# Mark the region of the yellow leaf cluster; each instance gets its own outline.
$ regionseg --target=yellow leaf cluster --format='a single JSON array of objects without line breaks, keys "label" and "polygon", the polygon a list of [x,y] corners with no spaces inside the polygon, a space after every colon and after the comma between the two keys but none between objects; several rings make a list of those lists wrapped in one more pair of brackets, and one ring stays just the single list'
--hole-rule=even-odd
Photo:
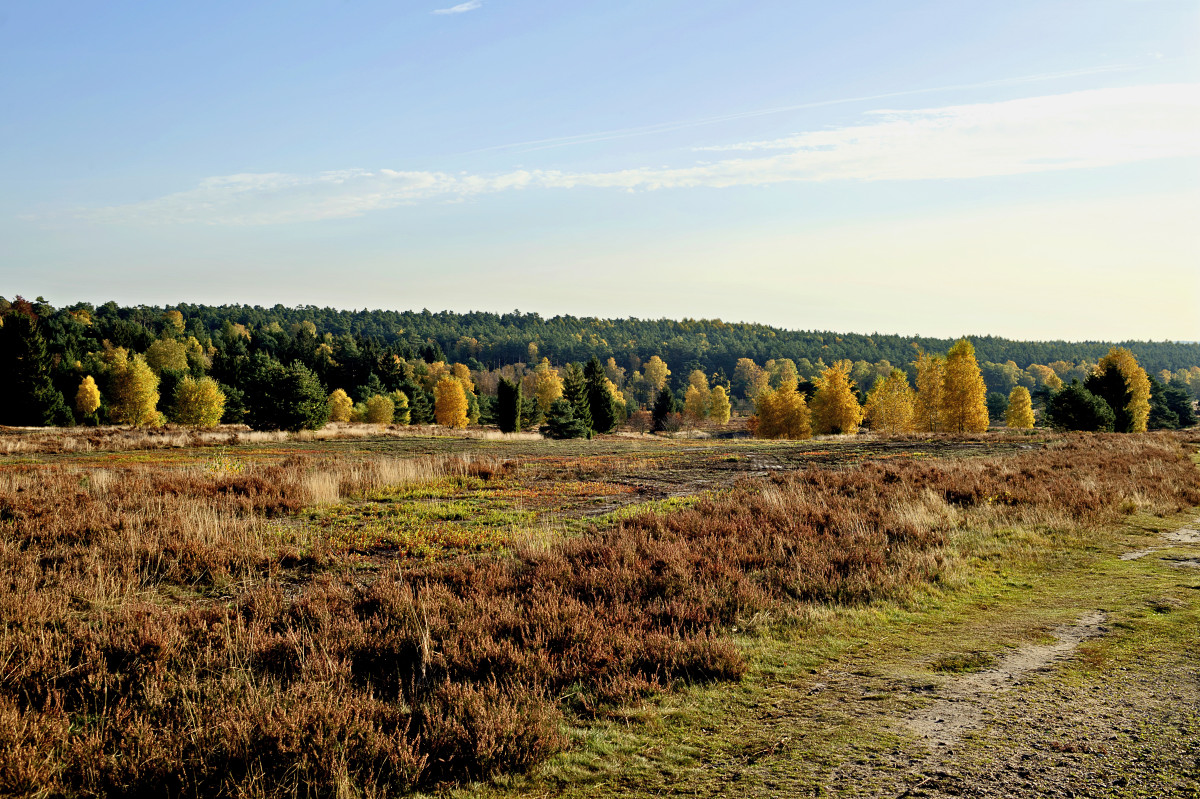
[{"label": "yellow leaf cluster", "polygon": [[330,421],[335,422],[350,422],[353,406],[353,401],[343,389],[339,388],[331,392],[328,398],[328,402],[330,410]]},{"label": "yellow leaf cluster", "polygon": [[100,405],[100,392],[92,376],[88,375],[83,378],[78,388],[75,400],[75,409],[82,416],[87,417],[96,412]]},{"label": "yellow leaf cluster", "polygon": [[172,410],[175,420],[180,424],[199,427],[213,427],[219,423],[224,411],[226,397],[215,380],[209,377],[202,377],[197,380],[186,376],[177,384]]},{"label": "yellow leaf cluster", "polygon": [[781,387],[777,389],[768,388],[759,393],[755,401],[757,420],[756,435],[761,438],[776,439],[806,439],[812,436],[811,415],[803,395],[793,388]]},{"label": "yellow leaf cluster", "polygon": [[990,423],[986,402],[986,385],[976,360],[973,346],[967,339],[960,339],[947,351],[943,389],[942,410],[943,429],[951,432],[962,433],[986,432]]},{"label": "yellow leaf cluster", "polygon": [[110,399],[109,416],[117,424],[158,426],[163,422],[156,408],[159,398],[158,386],[159,378],[149,366],[141,354],[135,354],[124,361],[115,358],[112,362],[112,395]]},{"label": "yellow leaf cluster", "polygon": [[1131,432],[1146,432],[1150,407],[1150,384],[1148,376],[1138,363],[1132,352],[1125,348],[1113,347],[1098,363],[1096,369],[1097,374],[1106,375],[1110,369],[1116,369],[1124,379],[1130,399],[1125,409],[1132,418]]},{"label": "yellow leaf cluster", "polygon": [[648,384],[652,387],[655,393],[660,392],[671,372],[664,361],[657,355],[653,355],[643,366],[643,377]]},{"label": "yellow leaf cluster", "polygon": [[710,395],[710,420],[718,425],[724,425],[728,423],[731,412],[731,404],[724,386],[718,385],[712,388]]},{"label": "yellow leaf cluster", "polygon": [[816,389],[812,401],[811,416],[814,431],[821,434],[836,434],[855,433],[863,419],[863,410],[855,394],[849,375],[852,364],[848,361],[840,361],[832,366],[826,368],[815,381]]},{"label": "yellow leaf cluster", "polygon": [[1027,388],[1018,385],[1010,391],[1008,406],[1005,413],[1006,427],[1020,429],[1030,429],[1035,425],[1030,393]]},{"label": "yellow leaf cluster", "polygon": [[872,430],[893,434],[913,431],[916,396],[909,385],[905,373],[899,369],[893,369],[888,376],[878,378],[868,395],[864,413],[866,419]]},{"label": "yellow leaf cluster", "polygon": [[394,417],[395,407],[393,401],[389,396],[375,395],[367,399],[365,421],[372,424],[386,425],[392,423]]},{"label": "yellow leaf cluster", "polygon": [[435,415],[437,423],[444,426],[454,428],[465,428],[468,422],[468,403],[465,390],[461,382],[449,376],[443,376],[437,383],[434,389],[435,401]]},{"label": "yellow leaf cluster", "polygon": [[551,366],[548,358],[543,358],[534,371],[536,378],[534,393],[539,408],[543,413],[547,413],[552,403],[563,395],[564,385],[558,370]]}]

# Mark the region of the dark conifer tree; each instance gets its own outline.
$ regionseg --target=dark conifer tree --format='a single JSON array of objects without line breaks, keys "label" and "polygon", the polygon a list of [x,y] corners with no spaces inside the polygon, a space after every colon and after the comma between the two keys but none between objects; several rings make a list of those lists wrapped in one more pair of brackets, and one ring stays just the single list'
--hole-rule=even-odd
[{"label": "dark conifer tree", "polygon": [[656,432],[660,432],[665,429],[666,422],[669,415],[677,412],[677,402],[675,397],[668,386],[664,386],[656,398],[652,411],[653,427]]},{"label": "dark conifer tree", "polygon": [[565,399],[559,398],[552,403],[547,415],[546,424],[540,429],[543,434],[556,439],[564,439],[589,437],[592,430],[574,415],[574,406]]},{"label": "dark conifer tree", "polygon": [[19,298],[4,317],[0,332],[0,375],[4,376],[5,386],[0,392],[0,423],[23,426],[69,425],[74,423],[74,418],[62,395],[54,386],[50,375],[51,363],[46,342],[39,328],[38,321],[29,303]]},{"label": "dark conifer tree", "polygon": [[611,432],[615,428],[617,421],[616,400],[608,384],[604,368],[598,358],[593,357],[588,363],[584,370],[587,389],[587,400],[592,422],[592,427],[596,432],[605,433]]},{"label": "dark conifer tree", "polygon": [[514,432],[521,429],[522,389],[520,382],[501,379],[497,387],[496,408],[496,422],[502,432]]},{"label": "dark conifer tree", "polygon": [[569,363],[565,368],[563,376],[563,399],[570,403],[574,418],[591,430],[593,425],[588,397],[586,378],[582,368],[576,363]]},{"label": "dark conifer tree", "polygon": [[1076,380],[1053,395],[1047,403],[1046,414],[1049,425],[1058,429],[1088,431],[1111,432],[1114,428],[1114,412],[1105,400],[1093,394]]}]

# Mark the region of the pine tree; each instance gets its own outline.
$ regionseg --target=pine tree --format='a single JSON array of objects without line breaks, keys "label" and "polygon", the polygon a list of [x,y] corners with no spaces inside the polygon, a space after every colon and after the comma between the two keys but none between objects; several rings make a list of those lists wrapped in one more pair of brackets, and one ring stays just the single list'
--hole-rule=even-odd
[{"label": "pine tree", "polygon": [[888,376],[877,379],[867,398],[864,414],[872,430],[893,434],[909,432],[913,429],[916,395],[910,387],[906,375],[902,370],[894,368]]},{"label": "pine tree", "polygon": [[615,427],[618,420],[617,401],[612,388],[612,384],[598,358],[594,357],[588,363],[584,370],[587,394],[587,402],[593,430],[600,433],[610,433]]},{"label": "pine tree", "polygon": [[826,368],[816,380],[816,391],[813,396],[811,407],[812,429],[819,434],[840,434],[856,432],[863,419],[863,410],[858,401],[849,377],[851,365],[850,361],[840,361],[834,365]]},{"label": "pine tree", "polygon": [[0,396],[0,423],[23,426],[69,425],[74,423],[74,418],[61,393],[53,385],[50,375],[51,361],[40,325],[32,306],[25,300],[19,298],[0,321],[0,378],[4,383]]},{"label": "pine tree", "polygon": [[224,411],[226,398],[216,381],[209,377],[203,377],[197,380],[185,375],[177,384],[173,394],[172,413],[173,421],[183,425],[199,427],[213,427],[220,423]]},{"label": "pine tree", "polygon": [[496,416],[497,423],[501,432],[509,433],[521,430],[522,388],[519,382],[501,378],[497,387]]},{"label": "pine tree", "polygon": [[946,355],[942,415],[944,427],[947,431],[959,433],[973,433],[984,432],[988,429],[989,418],[986,400],[987,389],[975,357],[974,347],[965,337],[953,344]]},{"label": "pine tree", "polygon": [[592,429],[574,417],[574,406],[564,398],[559,398],[552,403],[546,418],[546,424],[540,428],[543,434],[556,439],[582,438],[590,435]]},{"label": "pine tree", "polygon": [[1083,383],[1086,389],[1107,402],[1114,412],[1114,431],[1119,432],[1146,432],[1150,407],[1150,383],[1145,371],[1141,368],[1133,354],[1128,349],[1114,347],[1098,362],[1095,372]]},{"label": "pine tree", "polygon": [[590,406],[588,399],[587,382],[582,368],[577,363],[569,363],[566,367],[563,381],[564,387],[563,398],[571,404],[574,418],[586,426],[589,430],[593,429]]},{"label": "pine tree", "polygon": [[1106,401],[1090,392],[1076,379],[1072,383],[1053,395],[1047,403],[1046,410],[1046,421],[1055,429],[1105,432],[1112,432],[1114,425],[1114,412]]},{"label": "pine tree", "polygon": [[669,416],[676,412],[676,402],[675,397],[668,387],[664,386],[658,393],[652,411],[653,431],[658,432],[664,431]]},{"label": "pine tree", "polygon": [[435,419],[434,406],[434,400],[431,394],[414,382],[406,386],[409,398],[410,416],[410,425],[426,425],[434,423]]},{"label": "pine tree", "polygon": [[454,428],[465,428],[468,423],[468,404],[465,390],[461,382],[451,376],[443,376],[435,386],[435,415],[438,425]]},{"label": "pine tree", "polygon": [[718,425],[722,426],[728,423],[731,413],[731,405],[724,385],[715,385],[710,392],[709,409],[711,421]]},{"label": "pine tree", "polygon": [[1017,429],[1031,429],[1034,425],[1034,418],[1031,397],[1029,390],[1022,386],[1015,386],[1008,396],[1008,407],[1005,413],[1005,422],[1007,427]]}]

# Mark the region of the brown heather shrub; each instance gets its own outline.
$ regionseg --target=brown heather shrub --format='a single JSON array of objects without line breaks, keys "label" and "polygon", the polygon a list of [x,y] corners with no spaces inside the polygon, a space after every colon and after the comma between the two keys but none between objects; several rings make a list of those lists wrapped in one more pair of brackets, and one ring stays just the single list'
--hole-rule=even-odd
[{"label": "brown heather shrub", "polygon": [[292,459],[227,475],[146,466],[113,470],[100,491],[80,471],[61,466],[0,477],[0,795],[322,796],[396,793],[418,786],[527,770],[563,746],[561,714],[591,716],[679,683],[739,679],[748,666],[726,630],[807,603],[862,603],[911,591],[943,577],[958,529],[1027,524],[1081,533],[1118,519],[1130,506],[1163,514],[1200,504],[1199,474],[1175,440],[1164,436],[1081,436],[1055,440],[1047,449],[988,459],[876,461],[845,470],[811,469],[749,482],[669,516],[637,515],[609,528],[504,555],[400,563],[368,582],[352,573],[283,572],[289,565],[320,566],[273,520],[310,500],[306,487],[315,467],[328,471],[342,493],[374,491],[394,480],[415,480],[450,473],[490,478],[512,465],[459,459],[404,466],[382,460],[353,462]]}]

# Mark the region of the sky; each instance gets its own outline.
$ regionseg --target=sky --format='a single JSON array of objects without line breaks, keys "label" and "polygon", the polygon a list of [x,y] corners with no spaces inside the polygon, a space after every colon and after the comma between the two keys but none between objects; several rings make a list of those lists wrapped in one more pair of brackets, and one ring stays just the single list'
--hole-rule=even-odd
[{"label": "sky", "polygon": [[438,0],[292,0],[286,3],[0,0],[0,295],[42,296],[52,303],[241,303],[667,318],[716,318],[806,329],[952,337],[966,334],[1065,340],[1200,340],[1200,2],[1196,0],[1059,0],[847,2]]}]

